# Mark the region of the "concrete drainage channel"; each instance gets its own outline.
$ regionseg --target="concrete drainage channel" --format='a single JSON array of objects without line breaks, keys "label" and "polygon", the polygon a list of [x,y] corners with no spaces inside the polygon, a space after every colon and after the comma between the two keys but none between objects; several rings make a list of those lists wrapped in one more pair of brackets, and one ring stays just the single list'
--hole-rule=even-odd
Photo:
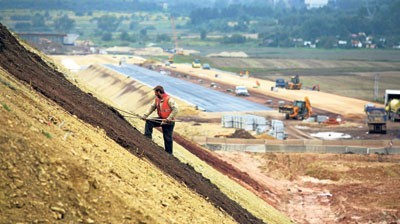
[{"label": "concrete drainage channel", "polygon": [[299,140],[291,142],[289,141],[275,141],[255,139],[248,139],[214,138],[196,137],[192,139],[199,144],[213,151],[251,152],[267,153],[268,152],[297,153],[318,153],[347,154],[400,154],[400,140],[379,140],[381,141],[373,140],[369,141],[349,140],[337,141],[311,140]]}]

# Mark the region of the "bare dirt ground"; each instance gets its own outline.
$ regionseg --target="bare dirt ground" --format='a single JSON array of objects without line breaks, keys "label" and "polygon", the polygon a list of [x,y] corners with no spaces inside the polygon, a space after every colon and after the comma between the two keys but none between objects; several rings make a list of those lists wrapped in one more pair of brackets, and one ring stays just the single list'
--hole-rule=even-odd
[{"label": "bare dirt ground", "polygon": [[[177,64],[170,68],[170,69],[174,71],[196,77],[196,79],[206,79],[215,82],[223,82],[232,86],[242,85],[250,89],[255,93],[260,93],[267,96],[285,100],[286,101],[303,100],[306,96],[310,99],[312,106],[316,108],[333,113],[340,114],[344,119],[356,117],[364,117],[364,105],[369,102],[361,100],[327,93],[321,91],[301,90],[296,90],[276,89],[275,91],[271,91],[271,87],[275,87],[275,83],[267,80],[258,79],[251,77],[240,77],[239,75],[220,71],[208,70],[192,68],[189,64]],[[260,82],[259,88],[252,88],[256,85],[256,81]],[[216,78],[215,74],[219,74]]]},{"label": "bare dirt ground", "polygon": [[[359,207],[360,203],[372,202],[376,200],[376,194],[363,194],[363,202],[354,199],[350,201],[346,198],[352,198],[355,190],[365,191],[376,185],[380,185],[381,198],[382,202],[392,203],[393,195],[397,192],[396,185],[399,179],[397,174],[399,161],[398,157],[371,155],[366,157],[354,155],[314,155],[269,153],[264,158],[260,154],[242,153],[229,153],[217,152],[221,155],[218,159],[214,158],[213,153],[205,153],[203,148],[191,142],[176,135],[175,141],[183,145],[191,152],[221,172],[242,184],[279,210],[284,212],[297,223],[366,223],[393,222],[398,219],[398,209],[384,206],[377,210],[375,206],[368,205],[364,209],[366,213],[358,211],[353,207]],[[207,114],[202,113],[195,115],[184,115],[178,119],[186,122],[178,124],[178,129],[182,135],[189,137],[193,135],[207,133],[212,136],[217,132],[213,132],[208,129],[218,129],[220,119],[218,114]],[[356,130],[363,120],[357,117],[339,126],[309,126],[310,130],[343,130],[343,128],[353,129],[368,136],[363,130]],[[370,166],[383,167],[389,166],[388,175],[384,175],[370,182]],[[357,187],[355,188],[354,181],[348,175],[354,173],[353,168],[357,170]],[[290,121],[294,129],[296,125],[306,125],[299,121]],[[296,137],[306,138],[308,132],[304,130]],[[249,138],[247,134],[237,133],[237,137]],[[390,179],[392,184],[381,185]],[[346,173],[343,174],[341,167],[346,167]],[[236,133],[223,133],[228,136]],[[279,113],[270,116],[279,117]],[[389,211],[390,215],[381,215]],[[188,79],[183,74],[180,78]],[[210,87],[206,82],[201,84]],[[380,135],[374,135],[378,140]],[[225,91],[222,87],[220,91]],[[340,199],[335,198],[340,195]]]},{"label": "bare dirt ground", "polygon": [[[18,79],[28,84],[30,87],[59,105],[66,111],[100,130],[104,130],[104,134],[131,153],[150,162],[178,182],[182,183],[195,192],[201,195],[214,205],[233,217],[238,223],[264,223],[261,219],[257,218],[224,194],[218,188],[189,165],[182,163],[174,157],[164,153],[159,153],[164,149],[145,137],[135,128],[128,123],[119,112],[99,101],[90,94],[85,93],[66,79],[62,73],[51,67],[37,55],[24,49],[8,31],[1,25],[0,64],[3,69]],[[60,203],[56,200],[49,203],[57,204],[50,209],[56,213],[56,219],[62,219],[66,213],[62,195],[58,195]],[[15,217],[15,213],[8,213],[3,216],[11,222],[15,220],[24,220],[24,212],[19,217]],[[6,203],[1,210],[19,208],[25,206],[20,201],[14,201],[8,209]],[[3,196],[8,200],[14,197],[11,193],[15,188],[10,188],[6,185],[1,186],[8,192]],[[10,177],[15,177],[19,172],[15,169],[16,175],[12,173],[19,157],[6,168],[11,170]],[[19,181],[24,177],[19,177],[14,184],[17,188],[29,183]],[[78,199],[73,199],[67,203],[79,206],[83,203]],[[72,218],[84,216],[88,213],[83,210],[83,215],[72,213]],[[90,217],[86,221],[94,224],[94,218]],[[168,207],[169,203],[165,202],[160,202],[164,207]],[[38,213],[31,215],[37,219],[41,217]],[[51,136],[46,131],[42,131],[44,136]],[[29,209],[35,205],[30,204],[24,208]],[[121,177],[114,171],[109,171],[114,175]],[[21,192],[21,198],[29,194]],[[143,222],[152,222],[150,217],[144,217],[149,219]],[[2,105],[6,110],[9,107]],[[43,162],[46,167],[49,163]],[[56,170],[62,173],[62,169]],[[2,179],[6,179],[5,175]]]},{"label": "bare dirt ground", "polygon": [[29,85],[20,83],[16,78],[6,73],[1,68],[0,76],[0,155],[0,223],[8,224],[19,223],[156,223],[238,223],[227,214],[196,193],[156,168],[146,159],[134,156],[107,136],[103,129],[89,125],[37,92]]},{"label": "bare dirt ground", "polygon": [[[185,146],[194,154],[211,164],[219,170],[247,187],[276,208],[284,212],[297,223],[397,223],[400,216],[398,204],[399,164],[399,158],[394,156],[371,155],[367,156],[347,155],[283,154],[276,153],[264,154],[238,153],[228,153],[218,152],[219,158],[215,158],[215,153],[207,152],[197,145],[192,143],[178,134],[174,140]],[[196,121],[207,129],[207,122],[215,122],[214,114],[209,118],[203,115]]]},{"label": "bare dirt ground", "polygon": [[286,154],[266,153],[268,154],[218,152],[221,159],[230,163],[242,171],[247,173],[262,186],[271,191],[278,199],[274,204],[299,223],[400,223],[399,191],[397,187],[400,183],[400,156],[358,155],[328,155],[306,154]]},{"label": "bare dirt ground", "polygon": [[[366,124],[365,115],[360,112],[348,114],[345,112],[350,110],[347,108],[353,108],[353,103],[349,97],[347,101],[343,101],[339,108],[332,112],[326,107],[313,107],[313,116],[322,115],[335,118],[340,117],[343,121],[337,125],[310,123],[292,120],[284,120],[283,114],[275,113],[268,113],[266,116],[270,119],[279,119],[284,121],[290,139],[311,139],[310,133],[325,132],[342,132],[351,135],[353,139],[393,139],[400,136],[400,123],[389,122],[387,123],[388,133],[383,135],[381,134],[368,134],[368,127]],[[227,92],[227,90],[233,90],[235,86],[230,82],[226,82],[225,79],[217,78],[212,79],[208,76],[203,75],[200,79],[198,75],[193,75],[193,69],[183,69],[178,72],[175,70],[170,70],[169,75],[195,83],[202,86],[233,95],[233,92]],[[278,96],[271,96],[267,91],[258,91],[259,87],[257,88],[249,88],[250,96],[244,98],[248,100],[269,106],[277,111],[280,101],[287,103],[291,102],[284,95]],[[329,100],[336,97],[343,98],[336,95],[330,95]],[[362,111],[362,109],[355,107],[352,111]],[[295,127],[298,126],[306,127],[306,129],[301,130]],[[314,91],[307,91],[311,94],[318,93]],[[295,90],[289,90],[294,94],[298,91]],[[197,71],[198,73],[210,71],[202,71]],[[344,108],[344,110],[340,110],[340,108]]]},{"label": "bare dirt ground", "polygon": [[[399,201],[397,186],[399,182],[399,156],[370,155],[363,156],[353,155],[311,155],[281,154],[269,153],[264,155],[249,153],[239,153],[218,152],[220,158],[246,173],[258,183],[254,189],[268,189],[258,195],[267,201],[286,213],[294,220],[299,223],[400,223],[399,213],[399,206],[392,206]],[[400,127],[398,123],[388,122],[388,135],[374,134],[368,134],[368,129],[365,123],[365,117],[361,112],[355,113],[346,113],[346,111],[362,111],[361,107],[353,106],[352,99],[346,99],[334,113],[324,109],[314,108],[314,114],[320,114],[332,117],[341,116],[345,121],[338,125],[310,124],[298,121],[285,121],[286,125],[289,129],[290,134],[295,138],[310,138],[310,133],[329,131],[343,132],[349,134],[355,139],[392,139],[400,137],[399,132]],[[172,69],[170,75],[223,92],[234,87],[233,83],[205,74],[207,71],[196,71],[190,68]],[[246,99],[260,103],[266,103],[273,108],[277,108],[277,102],[281,100],[288,101],[283,96],[274,97],[249,88],[251,96]],[[295,126],[306,127],[300,130]],[[277,118],[276,114],[269,116]],[[332,94],[329,99],[335,98]],[[271,176],[270,170],[274,172]]]},{"label": "bare dirt ground", "polygon": [[[242,184],[279,210],[285,212],[295,223],[388,223],[395,222],[399,219],[398,208],[392,208],[393,200],[397,201],[398,197],[393,197],[397,192],[396,186],[399,180],[398,173],[399,158],[394,156],[372,155],[368,156],[346,155],[283,154],[275,153],[263,154],[240,153],[230,153],[218,152],[220,155],[219,159],[214,158],[214,153],[204,153],[202,148],[186,139],[181,139],[178,134],[174,140],[186,147],[190,151],[221,172]],[[219,121],[218,114],[209,114],[201,113],[193,116],[186,114],[179,118],[186,122],[180,124],[184,136],[190,136],[197,133],[209,133],[212,137],[216,132],[209,131],[210,127],[217,129]],[[347,117],[347,123],[337,126],[323,126],[309,125],[310,130],[303,130],[297,134],[296,138],[307,138],[309,132],[320,130],[342,130],[346,128],[355,132],[370,139],[374,137],[379,140],[381,135],[368,135],[364,132],[366,127],[359,128],[363,121],[360,116]],[[379,184],[379,195],[381,202],[379,209],[371,203],[376,201],[376,190],[373,194],[365,193]],[[371,178],[371,166],[385,171],[389,174]],[[307,125],[299,121],[290,121],[290,125],[297,131],[296,125],[303,126]],[[226,91],[225,87],[232,87],[231,85],[217,82],[217,88],[224,85],[219,91]],[[354,197],[355,191],[362,191],[362,201]],[[177,77],[188,79],[181,71]],[[274,113],[269,116],[278,118],[282,115]],[[202,85],[210,87],[208,81],[203,81]],[[198,79],[188,78],[195,83]],[[361,204],[366,206],[360,209],[354,209],[359,208]],[[264,102],[264,98],[258,99],[254,99]],[[322,109],[320,113],[327,113]],[[239,136],[247,138],[244,134]],[[192,131],[195,127],[198,131]],[[355,177],[350,175],[354,173]]]}]

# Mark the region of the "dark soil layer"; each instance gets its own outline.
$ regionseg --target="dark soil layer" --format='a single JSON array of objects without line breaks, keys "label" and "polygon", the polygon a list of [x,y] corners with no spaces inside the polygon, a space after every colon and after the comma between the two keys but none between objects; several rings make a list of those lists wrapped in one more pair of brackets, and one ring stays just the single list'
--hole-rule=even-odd
[{"label": "dark soil layer", "polygon": [[0,66],[17,78],[29,84],[33,88],[42,94],[55,102],[72,114],[84,121],[94,126],[105,130],[108,136],[136,156],[142,156],[150,160],[153,164],[178,181],[183,183],[207,199],[216,206],[221,208],[234,218],[238,223],[263,223],[263,221],[254,216],[224,194],[212,183],[194,170],[190,165],[182,163],[173,156],[163,152],[163,149],[145,137],[136,129],[129,124],[119,113],[89,94],[83,92],[77,87],[67,80],[64,75],[48,65],[37,55],[26,50],[6,28],[0,24]]}]

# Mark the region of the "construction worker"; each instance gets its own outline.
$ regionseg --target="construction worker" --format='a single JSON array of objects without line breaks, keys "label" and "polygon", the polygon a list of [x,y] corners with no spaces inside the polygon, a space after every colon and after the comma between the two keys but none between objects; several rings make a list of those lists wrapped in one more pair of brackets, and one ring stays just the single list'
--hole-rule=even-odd
[{"label": "construction worker", "polygon": [[[169,95],[165,93],[163,86],[158,85],[153,89],[156,97],[154,101],[143,116],[142,119],[146,121],[145,128],[145,136],[151,139],[154,127],[159,127],[161,126],[163,134],[164,144],[165,149],[167,153],[172,154],[173,150],[173,139],[172,137],[175,124],[175,117],[178,112],[178,108],[175,102]],[[154,118],[147,118],[156,108],[157,110],[158,117]]]}]

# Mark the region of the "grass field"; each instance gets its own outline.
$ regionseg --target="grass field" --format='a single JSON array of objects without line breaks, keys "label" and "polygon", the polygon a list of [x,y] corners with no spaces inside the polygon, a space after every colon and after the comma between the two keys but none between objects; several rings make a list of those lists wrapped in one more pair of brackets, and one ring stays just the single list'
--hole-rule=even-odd
[{"label": "grass field", "polygon": [[[396,51],[378,51],[374,55],[371,49],[368,53],[384,60],[357,60],[354,58],[347,60],[340,60],[336,57],[334,60],[300,59],[296,59],[296,54],[299,55],[304,50],[298,49],[298,53],[293,53],[294,57],[289,59],[279,58],[274,59],[270,58],[204,58],[204,60],[209,61],[213,67],[233,72],[239,74],[240,71],[248,70],[251,76],[273,81],[279,77],[289,81],[292,75],[299,75],[303,84],[303,88],[311,88],[315,85],[319,85],[321,90],[327,92],[350,97],[376,102],[383,102],[383,97],[385,89],[398,89],[400,85],[400,62],[387,60],[394,53],[400,53]],[[378,88],[378,95],[375,97],[375,82]],[[358,58],[365,56],[363,51],[359,51],[360,56]],[[281,52],[289,58],[288,52]],[[346,50],[342,53],[346,56]]]},{"label": "grass field", "polygon": [[237,45],[210,44],[208,47],[205,43],[197,49],[201,52],[201,55],[206,55],[210,53],[224,51],[245,51],[250,57],[255,58],[282,59],[306,59],[329,60],[343,60],[366,61],[379,61],[400,62],[400,50],[394,49],[321,49],[299,48],[282,48],[260,47],[253,42],[243,44]]}]

